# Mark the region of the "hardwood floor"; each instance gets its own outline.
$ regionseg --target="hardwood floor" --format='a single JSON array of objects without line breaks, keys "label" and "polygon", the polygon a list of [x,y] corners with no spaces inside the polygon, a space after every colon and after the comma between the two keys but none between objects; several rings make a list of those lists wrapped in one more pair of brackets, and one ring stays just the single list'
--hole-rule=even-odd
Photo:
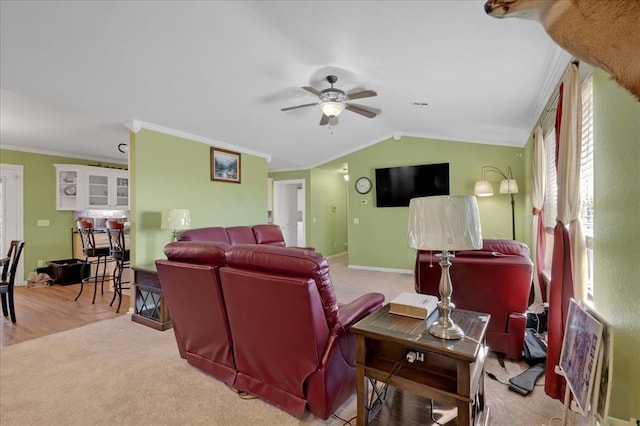
[{"label": "hardwood floor", "polygon": [[55,285],[44,287],[15,287],[14,297],[17,323],[12,323],[9,317],[0,317],[0,347],[4,347],[43,336],[78,327],[94,322],[126,315],[130,306],[129,297],[125,294],[123,298],[120,313],[116,313],[117,299],[112,307],[108,306],[114,294],[109,289],[109,283],[105,282],[105,291],[101,296],[99,286],[95,304],[91,303],[93,295],[93,286],[86,284],[81,296],[76,302],[74,299],[80,289],[80,284],[64,285]]}]

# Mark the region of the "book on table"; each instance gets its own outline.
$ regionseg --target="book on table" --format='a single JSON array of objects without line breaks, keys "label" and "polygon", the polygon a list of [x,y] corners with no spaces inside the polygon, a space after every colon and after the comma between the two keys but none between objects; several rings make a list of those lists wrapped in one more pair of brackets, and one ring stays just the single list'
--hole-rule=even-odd
[{"label": "book on table", "polygon": [[438,298],[434,296],[430,295],[408,292],[403,292],[390,301],[389,313],[421,319],[425,319],[434,311],[438,309]]}]

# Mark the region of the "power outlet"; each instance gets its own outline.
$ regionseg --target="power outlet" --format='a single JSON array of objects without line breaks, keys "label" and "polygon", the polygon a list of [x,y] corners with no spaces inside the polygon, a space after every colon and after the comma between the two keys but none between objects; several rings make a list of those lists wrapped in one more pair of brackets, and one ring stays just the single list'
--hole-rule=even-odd
[{"label": "power outlet", "polygon": [[409,363],[413,363],[417,361],[422,362],[424,362],[425,356],[424,352],[420,352],[412,350],[407,349],[406,351],[405,349],[405,358]]},{"label": "power outlet", "polygon": [[42,260],[37,260],[37,267],[43,267],[44,265],[44,261]]}]

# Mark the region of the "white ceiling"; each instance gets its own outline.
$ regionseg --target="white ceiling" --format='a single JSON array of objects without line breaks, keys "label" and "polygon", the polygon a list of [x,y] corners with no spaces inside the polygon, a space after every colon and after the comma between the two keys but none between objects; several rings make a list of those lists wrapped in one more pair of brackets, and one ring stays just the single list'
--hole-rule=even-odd
[{"label": "white ceiling", "polygon": [[[271,157],[270,170],[309,168],[385,139],[397,132],[403,135],[514,146],[523,146],[571,57],[553,43],[538,23],[519,19],[495,19],[484,14],[484,0],[456,1],[227,1],[17,2],[1,1],[0,67],[1,95],[0,138],[3,147],[107,161],[126,162],[126,155],[117,151],[117,144],[129,141],[125,123],[135,120],[181,132],[212,144],[263,153]],[[353,102],[382,111],[373,120],[345,110],[335,126],[318,126],[322,114],[317,106],[282,113],[279,109],[318,100],[300,86],[328,87],[324,79],[329,73],[339,76],[336,86],[348,92],[354,89],[374,89],[379,96]],[[428,103],[427,107],[414,107],[413,102]]]}]

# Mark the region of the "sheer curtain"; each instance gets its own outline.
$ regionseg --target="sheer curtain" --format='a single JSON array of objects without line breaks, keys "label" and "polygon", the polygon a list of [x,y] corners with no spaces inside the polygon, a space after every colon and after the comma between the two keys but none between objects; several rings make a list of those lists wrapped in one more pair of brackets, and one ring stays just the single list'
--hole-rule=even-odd
[{"label": "sheer curtain", "polygon": [[586,279],[586,246],[579,217],[580,213],[580,173],[582,120],[581,107],[581,94],[577,63],[572,63],[565,74],[560,89],[556,119],[556,159],[558,190],[557,215],[557,223],[554,230],[554,242],[549,303],[547,369],[545,375],[545,392],[553,398],[560,399],[564,397],[564,380],[556,374],[553,367],[558,365],[559,361],[569,301],[573,297],[582,301]]},{"label": "sheer curtain", "polygon": [[542,126],[538,126],[534,132],[533,143],[533,158],[532,165],[533,181],[532,198],[533,210],[532,233],[535,237],[533,241],[534,269],[535,267],[534,280],[534,294],[536,303],[545,302],[547,293],[545,282],[542,276],[543,271],[546,247],[546,235],[544,221],[544,217],[542,211],[545,197],[546,175],[546,170],[545,147],[543,136]]}]

